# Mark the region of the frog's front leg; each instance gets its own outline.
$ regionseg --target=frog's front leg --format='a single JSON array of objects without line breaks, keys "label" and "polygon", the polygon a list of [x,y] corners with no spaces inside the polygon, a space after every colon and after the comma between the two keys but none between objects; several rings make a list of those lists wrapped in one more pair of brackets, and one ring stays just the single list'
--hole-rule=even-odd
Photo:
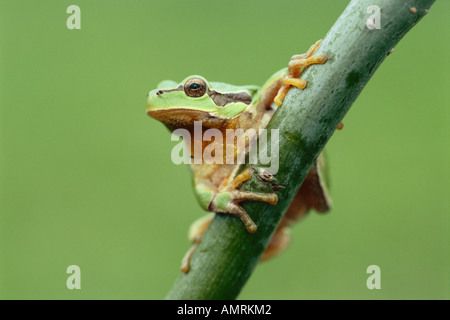
[{"label": "frog's front leg", "polygon": [[297,78],[301,75],[304,67],[314,64],[322,64],[326,62],[329,57],[323,53],[316,56],[312,56],[320,44],[322,40],[319,40],[309,49],[307,53],[298,55],[294,55],[291,59],[288,66],[288,71],[286,75],[282,78],[281,82],[281,86],[276,97],[274,98],[274,102],[280,107],[287,93],[292,85],[300,89],[304,89],[306,86],[306,80]]}]

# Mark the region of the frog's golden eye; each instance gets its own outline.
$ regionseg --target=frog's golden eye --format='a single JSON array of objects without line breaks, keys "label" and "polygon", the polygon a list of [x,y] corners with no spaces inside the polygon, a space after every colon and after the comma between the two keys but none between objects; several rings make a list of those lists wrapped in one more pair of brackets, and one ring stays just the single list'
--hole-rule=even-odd
[{"label": "frog's golden eye", "polygon": [[207,87],[206,83],[203,79],[197,78],[192,78],[187,81],[184,86],[184,90],[187,95],[191,97],[200,97],[204,95],[207,89]]}]

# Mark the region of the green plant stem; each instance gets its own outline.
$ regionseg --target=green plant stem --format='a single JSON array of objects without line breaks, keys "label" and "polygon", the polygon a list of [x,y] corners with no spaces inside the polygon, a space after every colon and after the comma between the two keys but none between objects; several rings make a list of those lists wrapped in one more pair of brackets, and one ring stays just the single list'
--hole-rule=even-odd
[{"label": "green plant stem", "polygon": [[[236,298],[252,272],[289,204],[296,193],[311,166],[347,112],[377,68],[399,41],[429,10],[435,0],[352,0],[323,40],[316,54],[323,52],[329,56],[329,60],[323,65],[313,65],[301,76],[309,83],[304,91],[294,88],[290,90],[282,106],[276,113],[269,124],[268,129],[279,128],[280,166],[275,178],[286,188],[278,190],[279,202],[276,206],[256,202],[244,203],[244,207],[258,226],[258,231],[253,234],[247,233],[241,221],[235,217],[223,215],[216,215],[191,260],[191,269],[189,273],[180,275],[166,299],[232,299]],[[374,13],[367,13],[367,7],[377,5],[381,10],[381,29],[367,28],[366,21]],[[267,192],[267,188],[253,178],[243,186],[242,190],[249,190]],[[270,144],[266,147],[270,152]]]}]

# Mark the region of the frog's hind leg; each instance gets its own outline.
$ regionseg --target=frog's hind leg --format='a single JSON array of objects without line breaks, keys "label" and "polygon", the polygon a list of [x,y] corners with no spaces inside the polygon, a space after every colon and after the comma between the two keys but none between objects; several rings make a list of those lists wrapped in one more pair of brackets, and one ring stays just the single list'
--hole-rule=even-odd
[{"label": "frog's hind leg", "polygon": [[269,243],[260,259],[261,262],[269,259],[277,255],[285,250],[289,246],[291,239],[289,228],[285,227],[277,229],[273,235]]},{"label": "frog's hind leg", "polygon": [[288,65],[288,70],[287,74],[281,81],[282,84],[279,90],[277,96],[273,99],[279,108],[292,85],[300,89],[304,89],[306,86],[306,81],[302,79],[298,79],[302,72],[304,67],[314,64],[322,64],[326,62],[328,58],[326,54],[323,53],[316,56],[312,56],[320,44],[322,40],[319,40],[309,49],[307,53],[298,55],[294,55],[291,59]]},{"label": "frog's hind leg", "polygon": [[324,184],[323,171],[324,162],[321,154],[318,159],[312,167],[291,203],[261,258],[261,262],[273,257],[284,251],[289,246],[291,235],[290,237],[289,227],[306,216],[311,208],[320,213],[327,212],[331,207],[331,200],[328,194],[327,186]]}]

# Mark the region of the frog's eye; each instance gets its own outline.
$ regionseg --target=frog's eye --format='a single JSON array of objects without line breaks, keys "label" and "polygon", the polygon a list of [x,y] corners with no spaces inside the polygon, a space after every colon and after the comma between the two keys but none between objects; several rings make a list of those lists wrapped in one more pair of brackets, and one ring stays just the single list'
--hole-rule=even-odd
[{"label": "frog's eye", "polygon": [[192,78],[187,81],[184,86],[184,90],[187,95],[191,97],[200,97],[204,95],[206,91],[207,87],[206,83],[203,79],[197,78]]}]

